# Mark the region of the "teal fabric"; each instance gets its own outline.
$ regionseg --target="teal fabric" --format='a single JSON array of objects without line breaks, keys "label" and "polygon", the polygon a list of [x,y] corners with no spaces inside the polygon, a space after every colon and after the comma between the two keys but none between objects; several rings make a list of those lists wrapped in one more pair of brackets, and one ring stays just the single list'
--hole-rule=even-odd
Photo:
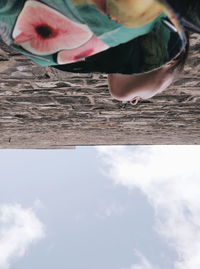
[{"label": "teal fabric", "polygon": [[[170,33],[169,29],[164,26],[161,21],[165,14],[162,14],[158,17],[149,23],[141,27],[132,28],[126,27],[119,23],[110,19],[99,11],[96,6],[91,4],[75,6],[72,4],[71,0],[45,0],[41,1],[37,1],[48,5],[75,22],[86,24],[90,29],[97,37],[111,48],[127,42],[138,37],[150,33],[154,28],[160,36],[162,40],[166,45],[165,49],[167,50],[167,44],[169,39]],[[13,41],[11,37],[13,28],[16,20],[22,9],[25,2],[24,0],[1,0],[0,5],[0,36],[5,42],[16,50],[32,59],[32,60],[40,65],[45,66],[56,65],[55,55],[41,56],[35,55],[27,51],[21,47],[13,43]]]},{"label": "teal fabric", "polygon": [[1,3],[0,8],[0,35],[3,40],[9,45],[12,43],[11,34],[11,33],[13,26],[14,25],[18,15],[23,7],[24,1],[12,0],[2,0],[0,3]]},{"label": "teal fabric", "polygon": [[80,16],[89,27],[96,36],[97,36],[104,42],[111,47],[113,47],[123,43],[125,43],[131,40],[140,36],[148,33],[152,30],[156,23],[161,22],[161,19],[167,15],[163,14],[162,14],[155,19],[149,23],[144,25],[141,27],[133,27],[135,28],[126,27],[120,23],[111,20],[105,15],[99,12],[97,8],[93,5],[80,5],[75,8],[79,11]]}]

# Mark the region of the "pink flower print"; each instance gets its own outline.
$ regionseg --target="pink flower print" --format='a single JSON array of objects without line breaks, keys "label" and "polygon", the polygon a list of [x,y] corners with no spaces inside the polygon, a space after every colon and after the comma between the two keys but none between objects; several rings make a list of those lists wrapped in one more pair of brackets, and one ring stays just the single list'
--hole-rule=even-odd
[{"label": "pink flower print", "polygon": [[49,55],[64,49],[73,49],[79,47],[86,42],[92,37],[92,33],[88,27],[83,24],[77,23],[69,19],[57,11],[46,5],[37,1],[33,0],[28,0],[25,4],[23,9],[18,18],[12,34],[15,43],[21,46],[28,51],[34,54],[39,55]]},{"label": "pink flower print", "polygon": [[108,45],[105,44],[95,36],[93,36],[88,42],[78,48],[70,50],[64,50],[59,52],[57,58],[58,65],[59,64],[65,64],[72,63],[78,61],[83,60],[87,57],[92,56],[92,55],[100,52],[105,50],[109,48]]}]

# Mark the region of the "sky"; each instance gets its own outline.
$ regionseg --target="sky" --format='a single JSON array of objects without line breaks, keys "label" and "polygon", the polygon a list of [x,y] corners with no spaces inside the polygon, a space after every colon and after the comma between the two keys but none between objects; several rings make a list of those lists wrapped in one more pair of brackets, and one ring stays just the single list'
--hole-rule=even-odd
[{"label": "sky", "polygon": [[199,162],[200,156],[200,146],[105,146],[100,147],[78,147],[68,150],[0,150],[0,269],[33,269],[37,268],[104,269],[197,269],[200,265],[200,170]]}]

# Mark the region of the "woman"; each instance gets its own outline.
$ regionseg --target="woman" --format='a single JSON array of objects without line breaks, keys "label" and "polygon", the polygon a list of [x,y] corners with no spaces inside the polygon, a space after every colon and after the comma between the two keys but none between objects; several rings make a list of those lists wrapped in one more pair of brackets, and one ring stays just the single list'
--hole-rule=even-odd
[{"label": "woman", "polygon": [[160,93],[170,86],[171,84],[179,78],[180,74],[183,70],[188,55],[189,45],[189,39],[187,33],[187,44],[185,48],[178,56],[162,66],[158,69],[140,74],[125,75],[119,74],[109,74],[108,76],[109,90],[112,97],[120,101],[130,101],[131,105],[136,105],[139,100],[143,100],[148,99],[152,97],[158,93]]},{"label": "woman", "polygon": [[[184,2],[188,6],[195,4],[195,10],[198,13],[195,20],[189,23],[185,19],[192,17],[183,8],[180,14],[186,17],[178,20],[176,14],[178,1],[168,3],[162,0],[54,0],[1,0],[0,5],[0,35],[4,42],[16,50],[26,55],[38,64],[45,66],[52,66],[65,71],[76,72],[100,72],[109,74],[109,84],[111,95],[120,100],[131,99],[133,103],[136,96],[131,93],[128,98],[126,91],[130,92],[128,85],[137,84],[133,78],[139,79],[140,74],[144,74],[141,81],[150,81],[154,74],[162,70],[164,77],[166,66],[168,71],[168,69],[175,58],[184,53],[187,43],[187,39],[183,27],[183,23],[191,28],[198,28],[191,23],[198,22],[199,14],[199,6],[196,1]],[[171,83],[171,78],[165,82],[163,78],[164,86],[156,90],[160,91]],[[124,97],[120,94],[124,91]],[[116,83],[120,87],[116,88]]]}]

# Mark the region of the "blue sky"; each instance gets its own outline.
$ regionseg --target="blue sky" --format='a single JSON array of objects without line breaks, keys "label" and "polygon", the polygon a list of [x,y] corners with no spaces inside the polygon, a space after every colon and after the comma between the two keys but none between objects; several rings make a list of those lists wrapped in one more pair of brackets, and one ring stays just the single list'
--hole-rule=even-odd
[{"label": "blue sky", "polygon": [[163,269],[167,268],[184,269],[188,268],[197,269],[200,264],[199,252],[200,226],[200,201],[199,188],[200,170],[198,162],[200,155],[200,146],[186,146],[182,147],[172,146],[157,147],[128,146],[126,147],[78,147],[73,150],[0,150],[0,157],[0,260],[0,269],[51,268],[90,269]]}]

